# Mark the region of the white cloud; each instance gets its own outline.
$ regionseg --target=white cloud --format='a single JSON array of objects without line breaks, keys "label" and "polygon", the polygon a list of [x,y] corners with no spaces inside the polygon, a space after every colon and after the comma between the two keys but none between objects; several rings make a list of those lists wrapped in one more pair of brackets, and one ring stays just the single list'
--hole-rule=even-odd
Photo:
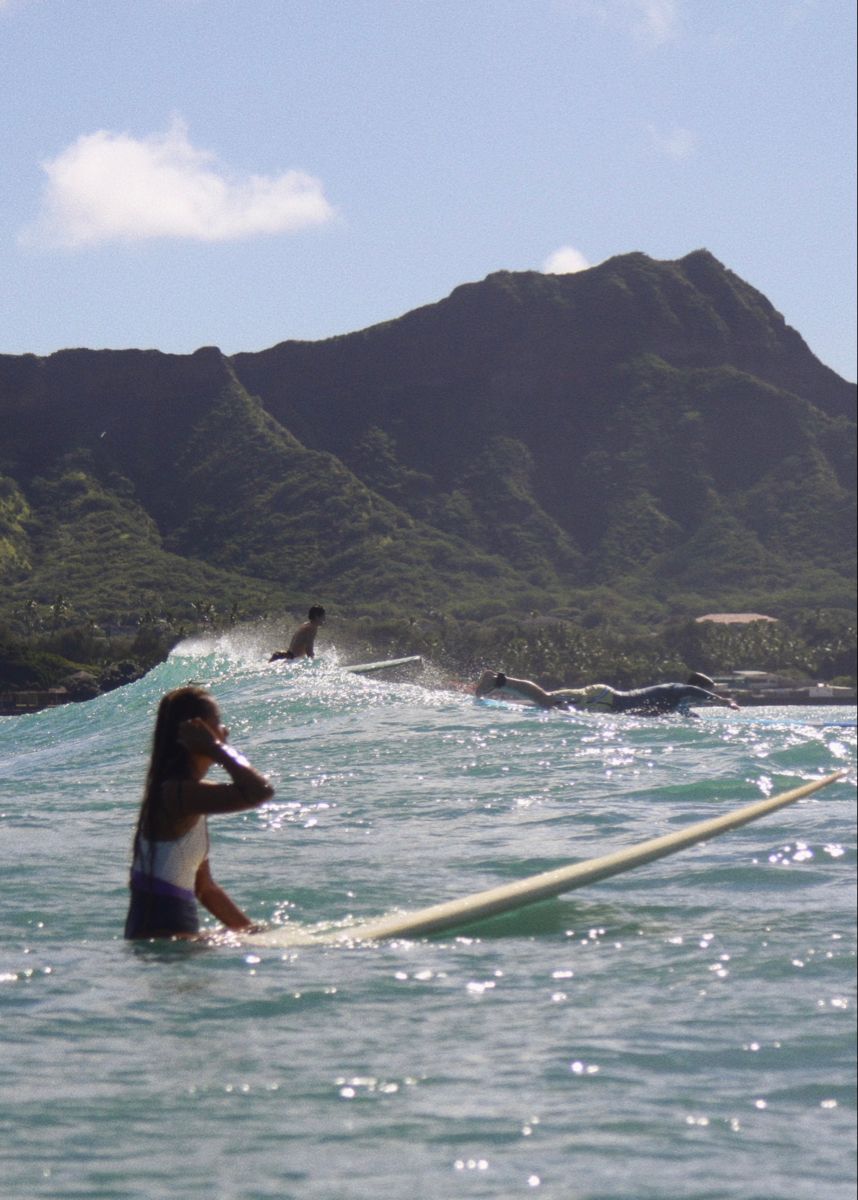
[{"label": "white cloud", "polygon": [[627,0],[632,11],[633,27],[637,35],[654,45],[661,45],[671,40],[678,34],[678,0]]},{"label": "white cloud", "polygon": [[82,136],[53,159],[42,164],[48,178],[38,219],[22,233],[22,242],[76,248],[110,241],[173,238],[215,242],[289,232],[328,221],[334,215],[318,179],[293,169],[273,177],[250,175],[239,177],[227,171],[212,153],[191,146],[185,124],[176,118],[165,133],[139,138],[103,130]]},{"label": "white cloud", "polygon": [[[808,19],[816,17],[819,11],[819,0],[793,0],[792,4],[788,6],[784,15],[784,22],[787,28],[793,28],[803,23]],[[824,17],[824,10],[820,15]]]},{"label": "white cloud", "polygon": [[655,126],[649,125],[648,130],[652,145],[658,153],[678,161],[689,158],[695,151],[697,146],[697,135],[692,131],[683,127],[676,127],[666,132],[658,130]]},{"label": "white cloud", "polygon": [[587,269],[592,265],[580,251],[569,245],[564,245],[555,251],[547,258],[542,267],[542,273],[551,274],[560,274],[575,273]]},{"label": "white cloud", "polygon": [[631,35],[648,47],[657,47],[674,39],[679,32],[681,0],[566,0],[570,5],[581,14],[619,31]]}]

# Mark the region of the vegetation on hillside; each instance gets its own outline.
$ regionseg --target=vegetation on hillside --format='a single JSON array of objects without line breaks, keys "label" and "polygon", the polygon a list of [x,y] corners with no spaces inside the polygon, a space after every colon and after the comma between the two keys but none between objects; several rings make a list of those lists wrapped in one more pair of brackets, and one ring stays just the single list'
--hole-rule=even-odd
[{"label": "vegetation on hillside", "polygon": [[[675,632],[710,611],[759,611],[779,619],[780,643],[768,636],[766,666],[848,675],[839,649],[826,656],[806,627],[806,612],[820,612],[819,628],[846,630],[855,602],[855,389],[818,362],[765,298],[702,250],[667,264],[633,253],[571,276],[500,272],[398,320],[321,343],[292,343],[228,359],[211,346],[186,357],[147,351],[65,351],[47,358],[0,356],[0,621],[15,644],[106,670],[111,661],[151,661],[133,644],[143,626],[161,622],[168,639],[203,622],[273,617],[320,600],[345,618],[378,629],[394,617],[428,640],[425,652],[464,662],[467,642],[489,657],[510,637],[515,670],[543,671],[554,680],[577,654],[583,671],[618,683],[641,682],[690,662],[723,670],[736,655],[762,662],[763,644],[688,645]],[[83,631],[63,653],[50,640],[62,629]]]}]

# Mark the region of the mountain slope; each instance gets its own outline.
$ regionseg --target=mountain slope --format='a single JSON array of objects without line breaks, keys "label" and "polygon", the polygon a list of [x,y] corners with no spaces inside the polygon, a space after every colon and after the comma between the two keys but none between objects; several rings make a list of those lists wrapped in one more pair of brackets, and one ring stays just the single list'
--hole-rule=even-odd
[{"label": "mountain slope", "polygon": [[606,588],[669,612],[704,599],[708,609],[762,595],[785,607],[807,604],[809,595],[847,604],[853,591],[855,484],[855,389],[821,364],[763,296],[702,250],[673,263],[632,253],[571,276],[500,273],[458,288],[446,299],[367,330],[317,343],[285,342],[266,351],[226,358],[214,347],[184,357],[149,351],[64,351],[46,358],[0,356],[0,612],[61,590],[89,614],[181,604],[202,589],[225,603],[262,610],[282,601],[300,608],[313,596],[351,607],[447,608],[459,612],[586,609]]},{"label": "mountain slope", "polygon": [[[488,469],[499,438],[522,445],[528,457],[528,496],[556,530],[551,556],[556,563],[561,542],[579,580],[611,580],[694,534],[716,500],[776,553],[785,555],[783,580],[796,553],[819,561],[850,548],[844,526],[854,502],[855,466],[848,453],[855,416],[855,389],[821,364],[763,296],[727,270],[704,250],[673,263],[658,263],[634,253],[572,276],[501,273],[457,289],[448,299],[372,329],[317,344],[286,343],[259,354],[234,356],[235,372],[273,415],[310,445],[344,457],[357,472],[373,468],[353,450],[373,438],[384,440],[388,473],[421,482],[398,492],[403,507],[443,524],[456,512],[466,526],[474,506],[484,506],[507,476],[496,470],[494,486],[479,477],[480,463]],[[781,493],[788,478],[788,508],[814,515],[798,543],[786,536]],[[483,543],[515,544],[502,506],[489,501],[496,528],[480,533]],[[805,469],[809,461],[820,463],[828,484],[819,489],[819,471]]]}]

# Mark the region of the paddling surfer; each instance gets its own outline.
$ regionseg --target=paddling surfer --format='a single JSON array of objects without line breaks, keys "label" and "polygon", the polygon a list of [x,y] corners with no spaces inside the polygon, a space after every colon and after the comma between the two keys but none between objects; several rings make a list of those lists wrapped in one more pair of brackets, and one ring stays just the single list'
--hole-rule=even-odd
[{"label": "paddling surfer", "polygon": [[[730,698],[713,692],[714,684],[708,677],[696,672],[691,675],[687,684],[667,683],[626,691],[622,691],[600,683],[574,689],[567,688],[547,691],[532,681],[510,677],[500,672],[485,670],[476,684],[475,693],[479,698],[491,695],[501,698],[506,694],[529,701],[541,707],[604,712],[624,712],[636,715],[659,715],[678,711],[686,714],[691,707],[720,706],[737,710],[740,706]],[[705,681],[710,687],[701,686]]]},{"label": "paddling surfer", "polygon": [[276,651],[270,656],[269,663],[283,659],[292,660],[304,657],[311,658],[315,657],[314,645],[317,632],[326,619],[326,613],[324,607],[320,605],[314,605],[309,609],[308,619],[295,630],[287,650],[283,651]]},{"label": "paddling surfer", "polygon": [[[209,863],[207,816],[238,812],[257,807],[275,794],[271,785],[238,751],[227,745],[228,730],[222,725],[217,703],[205,689],[187,685],[165,694],[159,705],[153,739],[151,757],[133,845],[129,908],[125,928],[125,938],[192,937],[199,933],[197,901],[230,930],[250,930],[253,922],[213,880]],[[230,783],[211,783],[204,778],[214,763],[222,767],[230,778]]]}]

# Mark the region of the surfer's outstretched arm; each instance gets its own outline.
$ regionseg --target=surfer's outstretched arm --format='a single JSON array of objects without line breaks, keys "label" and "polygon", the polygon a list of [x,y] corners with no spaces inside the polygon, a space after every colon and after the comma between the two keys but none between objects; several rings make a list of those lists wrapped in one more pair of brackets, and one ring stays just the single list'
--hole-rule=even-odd
[{"label": "surfer's outstretched arm", "polygon": [[683,706],[687,708],[691,705],[725,707],[738,711],[740,707],[731,697],[698,687],[691,686],[686,688],[686,697],[683,701]]}]

